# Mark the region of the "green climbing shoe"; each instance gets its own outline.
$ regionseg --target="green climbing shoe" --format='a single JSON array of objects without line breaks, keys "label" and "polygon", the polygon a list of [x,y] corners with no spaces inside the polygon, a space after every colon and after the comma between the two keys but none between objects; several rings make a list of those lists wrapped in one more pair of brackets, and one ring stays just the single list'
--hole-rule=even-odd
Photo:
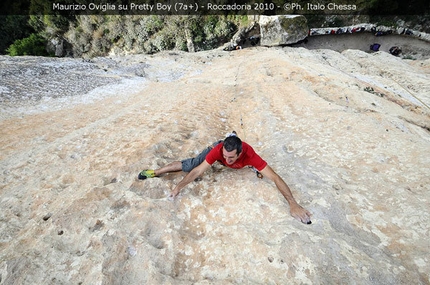
[{"label": "green climbing shoe", "polygon": [[143,171],[139,173],[138,178],[138,179],[143,180],[148,178],[152,178],[155,177],[155,173],[154,170],[143,170]]}]

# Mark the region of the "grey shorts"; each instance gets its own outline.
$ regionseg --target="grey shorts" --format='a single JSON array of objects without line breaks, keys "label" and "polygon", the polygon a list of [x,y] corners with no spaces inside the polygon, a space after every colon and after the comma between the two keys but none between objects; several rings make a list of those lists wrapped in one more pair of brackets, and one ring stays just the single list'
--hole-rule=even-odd
[{"label": "grey shorts", "polygon": [[189,172],[196,167],[202,163],[205,159],[208,153],[217,145],[223,141],[221,140],[214,143],[210,146],[206,148],[197,156],[193,158],[190,158],[182,160],[182,171],[187,172]]}]

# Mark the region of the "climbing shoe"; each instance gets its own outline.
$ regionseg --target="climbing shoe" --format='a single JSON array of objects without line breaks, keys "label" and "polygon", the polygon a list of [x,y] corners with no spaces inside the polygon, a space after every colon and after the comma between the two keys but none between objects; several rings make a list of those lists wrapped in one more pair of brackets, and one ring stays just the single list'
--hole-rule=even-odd
[{"label": "climbing shoe", "polygon": [[140,172],[138,176],[138,179],[143,180],[148,178],[152,178],[155,177],[155,173],[154,170],[144,170]]}]

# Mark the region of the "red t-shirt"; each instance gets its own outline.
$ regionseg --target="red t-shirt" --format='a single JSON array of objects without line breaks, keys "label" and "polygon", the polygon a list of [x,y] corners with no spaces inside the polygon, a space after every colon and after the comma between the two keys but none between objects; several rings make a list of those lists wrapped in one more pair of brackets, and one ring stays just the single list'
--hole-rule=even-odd
[{"label": "red t-shirt", "polygon": [[242,152],[239,157],[232,165],[228,165],[225,160],[223,156],[222,147],[223,149],[223,143],[220,143],[216,146],[208,153],[206,157],[206,161],[211,165],[217,161],[220,161],[224,165],[228,167],[237,169],[242,168],[246,166],[253,166],[259,171],[263,170],[267,166],[267,162],[262,159],[254,150],[251,146],[244,142],[242,142]]}]

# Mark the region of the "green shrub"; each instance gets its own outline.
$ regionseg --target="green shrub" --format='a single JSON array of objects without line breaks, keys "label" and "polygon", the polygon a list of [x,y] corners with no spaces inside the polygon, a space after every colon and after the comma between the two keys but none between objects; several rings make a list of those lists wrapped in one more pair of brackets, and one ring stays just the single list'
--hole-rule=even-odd
[{"label": "green shrub", "polygon": [[21,39],[27,37],[31,34],[35,32],[29,25],[28,22],[29,16],[21,15],[0,15],[0,54],[6,54],[6,51],[9,46],[14,43],[17,39]]},{"label": "green shrub", "polygon": [[36,56],[44,56],[48,55],[45,47],[46,43],[45,39],[38,35],[33,33],[28,37],[20,40],[16,40],[6,51],[11,56],[33,55]]}]

